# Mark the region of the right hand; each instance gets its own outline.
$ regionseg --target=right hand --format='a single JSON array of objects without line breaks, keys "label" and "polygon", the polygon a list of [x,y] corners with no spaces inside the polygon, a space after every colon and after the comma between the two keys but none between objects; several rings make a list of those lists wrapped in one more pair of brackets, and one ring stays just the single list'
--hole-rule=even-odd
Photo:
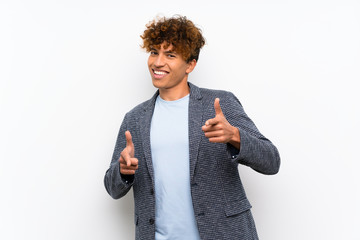
[{"label": "right hand", "polygon": [[134,145],[132,141],[132,137],[129,131],[125,131],[126,142],[127,140],[126,146],[121,153],[119,160],[120,164],[120,173],[126,175],[133,175],[138,168],[138,159],[134,157]]}]

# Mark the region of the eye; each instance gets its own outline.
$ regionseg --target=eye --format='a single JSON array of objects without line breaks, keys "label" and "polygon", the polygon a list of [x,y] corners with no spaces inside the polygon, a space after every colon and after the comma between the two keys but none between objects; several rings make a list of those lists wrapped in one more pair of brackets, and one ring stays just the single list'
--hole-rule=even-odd
[{"label": "eye", "polygon": [[172,54],[168,54],[168,57],[173,58],[177,57],[176,56]]},{"label": "eye", "polygon": [[150,55],[157,55],[157,52],[155,51],[150,51]]}]

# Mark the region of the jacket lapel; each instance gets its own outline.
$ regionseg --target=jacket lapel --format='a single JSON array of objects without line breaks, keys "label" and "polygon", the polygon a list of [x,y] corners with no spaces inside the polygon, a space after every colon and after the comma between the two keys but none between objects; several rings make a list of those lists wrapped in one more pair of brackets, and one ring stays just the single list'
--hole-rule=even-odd
[{"label": "jacket lapel", "polygon": [[190,89],[189,110],[189,139],[190,174],[190,181],[192,182],[195,170],[198,154],[201,137],[203,133],[201,129],[202,125],[203,112],[202,111],[202,100],[201,102],[202,97],[199,88],[189,82]]},{"label": "jacket lapel", "polygon": [[151,152],[150,134],[151,122],[152,117],[155,105],[155,101],[159,93],[158,90],[149,101],[148,105],[144,106],[143,113],[140,117],[139,121],[140,125],[140,131],[142,139],[143,150],[147,167],[152,180],[153,185],[154,183],[154,174],[152,161]]}]

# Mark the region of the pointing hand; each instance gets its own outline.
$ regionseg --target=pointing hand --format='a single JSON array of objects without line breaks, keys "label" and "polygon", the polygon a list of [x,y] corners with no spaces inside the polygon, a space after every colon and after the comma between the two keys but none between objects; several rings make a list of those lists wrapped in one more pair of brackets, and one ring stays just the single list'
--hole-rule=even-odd
[{"label": "pointing hand", "polygon": [[215,117],[206,121],[204,126],[202,126],[202,130],[204,131],[205,135],[209,140],[210,142],[223,143],[229,143],[238,149],[240,149],[240,136],[239,132],[237,128],[232,126],[227,120],[222,111],[220,104],[220,99],[216,98],[214,102]]},{"label": "pointing hand", "polygon": [[120,173],[126,175],[133,175],[138,168],[138,159],[134,157],[134,145],[132,141],[132,137],[129,131],[125,131],[126,142],[126,146],[121,153],[119,160],[120,164]]}]

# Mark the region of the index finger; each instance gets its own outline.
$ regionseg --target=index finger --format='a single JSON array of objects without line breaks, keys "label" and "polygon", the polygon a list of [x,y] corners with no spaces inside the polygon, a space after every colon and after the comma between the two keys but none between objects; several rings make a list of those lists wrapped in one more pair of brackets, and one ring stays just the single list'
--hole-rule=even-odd
[{"label": "index finger", "polygon": [[218,123],[219,121],[216,117],[211,119],[210,119],[205,122],[206,127],[207,126],[210,125],[214,125]]}]

